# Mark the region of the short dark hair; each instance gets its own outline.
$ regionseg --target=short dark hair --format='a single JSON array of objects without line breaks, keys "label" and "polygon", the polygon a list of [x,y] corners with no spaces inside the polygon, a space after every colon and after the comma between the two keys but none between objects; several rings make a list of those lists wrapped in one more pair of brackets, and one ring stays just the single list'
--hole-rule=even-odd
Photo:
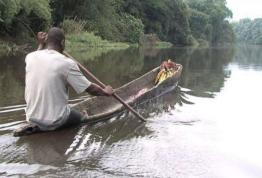
[{"label": "short dark hair", "polygon": [[48,44],[52,44],[61,46],[61,43],[64,39],[65,41],[65,36],[63,30],[59,28],[55,27],[53,27],[49,29],[48,34],[48,41],[47,39]]}]

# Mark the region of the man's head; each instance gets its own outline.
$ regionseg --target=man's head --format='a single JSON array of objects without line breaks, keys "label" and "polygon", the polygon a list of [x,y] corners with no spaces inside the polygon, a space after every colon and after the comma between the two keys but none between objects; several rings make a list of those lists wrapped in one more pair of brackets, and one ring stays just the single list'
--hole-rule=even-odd
[{"label": "man's head", "polygon": [[48,38],[47,42],[48,48],[55,48],[53,49],[60,51],[58,52],[63,52],[63,51],[65,47],[65,37],[64,33],[61,29],[56,27],[52,27],[48,32]]}]

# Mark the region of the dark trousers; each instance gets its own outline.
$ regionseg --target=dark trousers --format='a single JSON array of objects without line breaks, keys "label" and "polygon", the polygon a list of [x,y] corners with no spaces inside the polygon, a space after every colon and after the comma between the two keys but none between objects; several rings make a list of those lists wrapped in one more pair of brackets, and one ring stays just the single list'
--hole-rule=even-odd
[{"label": "dark trousers", "polygon": [[81,124],[84,119],[85,119],[84,115],[80,113],[80,112],[73,109],[71,109],[69,116],[67,120],[60,128],[65,128]]}]

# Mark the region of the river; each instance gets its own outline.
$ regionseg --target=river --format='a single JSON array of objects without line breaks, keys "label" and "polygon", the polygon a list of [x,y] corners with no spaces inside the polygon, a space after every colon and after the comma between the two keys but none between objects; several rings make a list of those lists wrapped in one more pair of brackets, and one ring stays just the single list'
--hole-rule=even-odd
[{"label": "river", "polygon": [[[24,105],[24,56],[20,55],[9,57],[1,57],[0,63],[0,176],[53,177],[182,177],[231,178],[262,177],[262,146],[260,142],[262,119],[261,113],[262,99],[262,46],[252,46],[238,45],[240,46],[197,49],[191,48],[149,49],[129,49],[102,53],[92,59],[85,60],[88,51],[79,51],[72,54],[77,58],[105,83],[117,87],[135,78],[159,65],[165,59],[170,58],[183,65],[183,73],[178,87],[162,96],[140,106],[143,110],[147,120],[146,124],[142,124],[134,117],[124,117],[91,126],[86,125],[59,131],[18,138],[12,136],[12,131],[20,126],[25,118],[22,109]],[[71,92],[71,99],[77,99],[83,97]]]}]

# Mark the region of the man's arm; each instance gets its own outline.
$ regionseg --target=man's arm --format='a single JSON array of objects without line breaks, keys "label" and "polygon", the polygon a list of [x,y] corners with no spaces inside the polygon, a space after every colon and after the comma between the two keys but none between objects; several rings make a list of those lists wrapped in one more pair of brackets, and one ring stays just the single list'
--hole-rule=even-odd
[{"label": "man's arm", "polygon": [[106,86],[104,89],[97,85],[98,84],[91,83],[91,84],[85,91],[91,94],[91,95],[100,96],[109,96],[113,95],[114,92],[112,87],[110,86]]}]

